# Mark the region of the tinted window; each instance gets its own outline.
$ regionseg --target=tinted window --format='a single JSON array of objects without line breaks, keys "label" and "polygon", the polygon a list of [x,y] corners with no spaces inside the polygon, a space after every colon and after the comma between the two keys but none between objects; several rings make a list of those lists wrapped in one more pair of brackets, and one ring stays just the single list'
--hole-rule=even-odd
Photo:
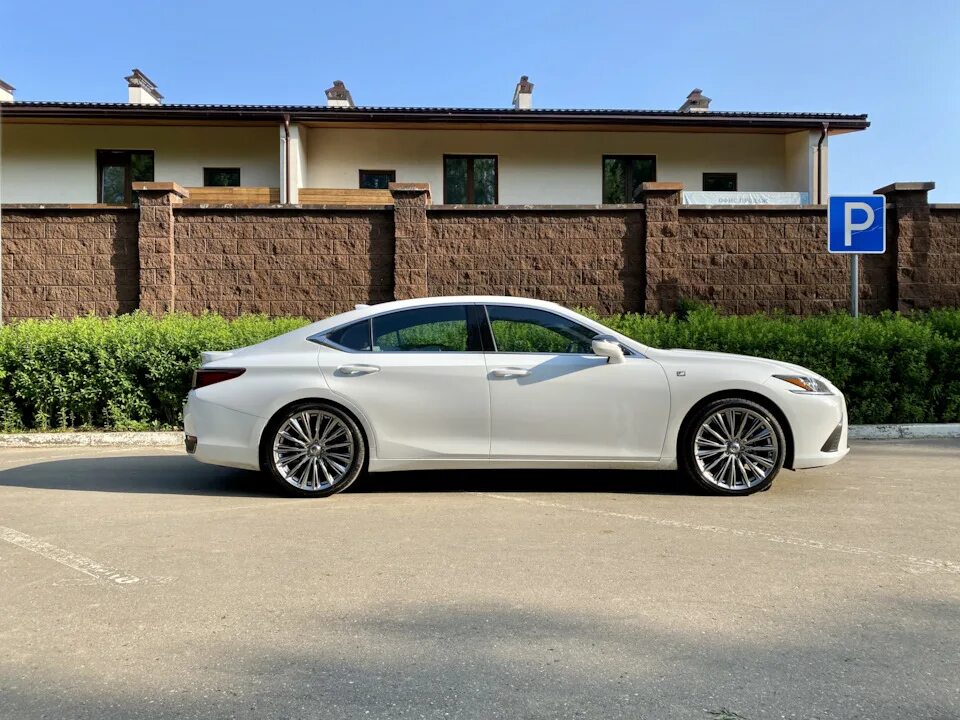
[{"label": "tinted window", "polygon": [[359,188],[364,189],[388,189],[389,183],[396,181],[396,170],[359,170]]},{"label": "tinted window", "polygon": [[560,316],[546,311],[533,308],[487,305],[487,311],[497,352],[524,353],[555,353],[592,354],[592,340],[598,333]]},{"label": "tinted window", "polygon": [[496,156],[462,156],[444,155],[444,203],[449,204],[496,204],[498,187],[497,160]]},{"label": "tinted window", "polygon": [[240,168],[204,168],[204,186],[213,187],[239,187],[241,184],[241,177]]},{"label": "tinted window", "polygon": [[468,350],[468,326],[465,306],[436,306],[409,310],[380,316],[373,318],[374,351],[394,351],[439,352],[445,351],[462,352]]},{"label": "tinted window", "polygon": [[326,338],[331,342],[351,350],[360,351],[370,351],[370,328],[369,321],[365,320],[338,329],[326,335]]},{"label": "tinted window", "polygon": [[737,191],[737,173],[703,173],[703,184],[702,186],[704,191]]},{"label": "tinted window", "polygon": [[129,204],[133,202],[131,183],[138,181],[154,181],[154,151],[97,150],[98,188],[97,192],[98,202],[113,204]]},{"label": "tinted window", "polygon": [[602,193],[603,203],[610,204],[637,203],[642,201],[642,182],[656,181],[656,156],[603,156],[603,176]]}]

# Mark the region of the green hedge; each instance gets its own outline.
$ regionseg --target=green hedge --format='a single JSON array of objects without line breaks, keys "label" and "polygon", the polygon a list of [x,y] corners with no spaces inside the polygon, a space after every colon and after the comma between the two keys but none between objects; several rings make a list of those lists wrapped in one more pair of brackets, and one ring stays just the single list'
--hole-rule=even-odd
[{"label": "green hedge", "polygon": [[[159,319],[140,313],[107,319],[89,318],[16,322],[0,328],[0,429],[5,431],[104,427],[114,429],[147,429],[176,427],[180,422],[181,405],[201,351],[234,348],[252,344],[306,324],[306,319],[249,316],[230,321],[215,315],[172,315]],[[854,320],[842,314],[808,318],[781,316],[723,317],[706,308],[693,308],[677,316],[617,315],[603,321],[622,333],[659,348],[679,347],[759,355],[803,365],[833,380],[847,395],[852,423],[960,422],[960,310],[942,310],[908,317],[890,313]]]}]

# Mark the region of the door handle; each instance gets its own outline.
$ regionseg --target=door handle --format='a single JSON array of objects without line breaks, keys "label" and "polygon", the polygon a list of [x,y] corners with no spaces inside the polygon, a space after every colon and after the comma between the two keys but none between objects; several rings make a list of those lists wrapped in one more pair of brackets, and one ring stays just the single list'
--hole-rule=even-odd
[{"label": "door handle", "polygon": [[358,364],[356,365],[344,365],[337,367],[337,371],[346,375],[353,376],[357,376],[375,373],[380,371],[380,367],[372,365]]},{"label": "door handle", "polygon": [[515,377],[524,377],[530,375],[530,370],[521,368],[512,368],[509,367],[505,368],[497,368],[492,370],[491,373],[494,377],[504,378]]}]

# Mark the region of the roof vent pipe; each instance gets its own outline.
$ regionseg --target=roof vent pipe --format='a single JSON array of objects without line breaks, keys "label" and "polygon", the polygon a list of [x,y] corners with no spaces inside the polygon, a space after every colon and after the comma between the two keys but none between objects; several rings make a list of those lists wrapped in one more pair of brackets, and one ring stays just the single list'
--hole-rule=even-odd
[{"label": "roof vent pipe", "polygon": [[512,102],[514,109],[521,110],[528,110],[532,108],[532,96],[534,84],[529,81],[528,76],[522,75],[516,86]]},{"label": "roof vent pipe", "polygon": [[154,82],[149,79],[143,72],[135,67],[130,75],[125,78],[128,84],[128,103],[142,105],[158,105],[162,103],[163,98]]},{"label": "roof vent pipe", "polygon": [[349,91],[342,80],[335,80],[332,87],[327,89],[325,92],[328,107],[355,107],[355,104]]},{"label": "roof vent pipe", "polygon": [[697,88],[690,92],[684,104],[679,108],[679,112],[705,112],[709,110],[711,99],[703,95],[701,89]]},{"label": "roof vent pipe", "polygon": [[14,94],[15,88],[4,81],[0,80],[0,102],[14,102]]}]

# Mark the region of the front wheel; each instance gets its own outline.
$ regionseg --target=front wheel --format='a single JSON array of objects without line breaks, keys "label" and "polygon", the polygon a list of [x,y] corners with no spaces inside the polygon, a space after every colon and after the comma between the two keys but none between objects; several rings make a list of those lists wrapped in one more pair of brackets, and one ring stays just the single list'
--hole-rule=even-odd
[{"label": "front wheel", "polygon": [[683,469],[698,486],[712,493],[728,495],[745,495],[768,489],[783,465],[786,453],[786,444],[782,427],[774,415],[763,406],[747,399],[731,398],[712,402],[697,412],[691,419],[681,440],[680,458]]},{"label": "front wheel", "polygon": [[290,407],[273,419],[266,429],[261,447],[261,466],[287,494],[305,497],[324,497],[342,491],[351,485],[363,471],[366,460],[366,447],[363,435],[354,419],[338,408],[321,402],[307,401]]}]

